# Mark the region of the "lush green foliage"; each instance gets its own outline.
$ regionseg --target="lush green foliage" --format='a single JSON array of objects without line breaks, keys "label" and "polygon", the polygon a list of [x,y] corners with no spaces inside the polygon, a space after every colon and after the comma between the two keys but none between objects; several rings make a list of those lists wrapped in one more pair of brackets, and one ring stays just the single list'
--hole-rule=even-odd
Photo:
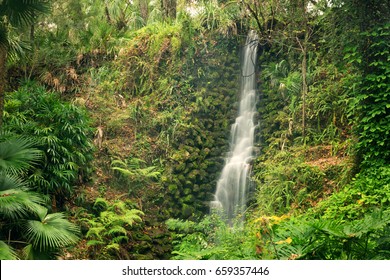
[{"label": "lush green foliage", "polygon": [[129,258],[126,252],[121,248],[121,244],[125,244],[128,243],[131,236],[131,229],[133,224],[141,222],[142,220],[141,216],[145,214],[141,211],[136,209],[132,209],[132,203],[129,201],[118,201],[111,203],[102,198],[97,198],[93,206],[96,215],[86,215],[80,220],[88,229],[85,236],[88,240],[87,244],[94,258],[98,257],[99,258],[110,259],[114,256],[121,258]]},{"label": "lush green foliage", "polygon": [[390,82],[390,74],[389,47],[390,25],[386,24],[375,28],[362,34],[362,39],[368,42],[365,50],[361,53],[356,48],[351,50],[346,56],[346,60],[360,64],[364,75],[361,79],[356,91],[355,107],[354,113],[358,114],[357,126],[357,130],[359,134],[359,139],[358,148],[363,157],[365,164],[372,165],[381,165],[390,163],[389,130],[390,116],[389,112]]},{"label": "lush green foliage", "polygon": [[306,164],[302,158],[298,158],[296,153],[286,152],[281,152],[275,156],[270,160],[261,161],[256,166],[257,171],[254,176],[258,187],[257,192],[257,202],[262,214],[267,215],[281,214],[297,209],[297,210],[306,208],[317,199],[322,196],[323,188],[325,184],[325,173],[317,167]]},{"label": "lush green foliage", "polygon": [[122,161],[118,159],[112,161],[111,165],[113,170],[115,170],[123,177],[121,181],[126,182],[131,182],[131,186],[129,186],[129,193],[133,192],[134,190],[158,180],[157,179],[161,176],[161,173],[156,166],[142,167],[140,166],[145,164],[145,162],[141,160],[136,158],[131,159]]},{"label": "lush green foliage", "polygon": [[[49,213],[49,203],[54,209],[60,204],[82,225],[84,239],[69,257],[105,259],[135,259],[168,258],[173,245],[172,258],[177,259],[370,259],[389,258],[389,129],[389,9],[387,1],[372,0],[292,1],[288,0],[198,1],[102,1],[98,6],[89,0],[52,2],[52,14],[46,16],[36,25],[35,14],[46,11],[46,1],[20,1],[0,1],[0,63],[3,67],[13,45],[20,52],[28,50],[15,42],[30,37],[32,47],[27,59],[9,64],[10,89],[17,89],[7,95],[4,127],[13,133],[0,136],[0,202],[1,226],[0,257],[5,258],[50,258],[61,248],[78,242],[78,230],[59,213]],[[227,147],[229,126],[235,116],[239,69],[239,47],[248,29],[256,29],[260,37],[259,58],[259,123],[256,158],[253,162],[252,190],[245,224],[227,226],[214,215],[206,216]],[[97,147],[93,158],[92,127],[96,129],[94,142]],[[29,23],[29,31],[10,28]],[[170,217],[185,219],[163,222]],[[0,95],[5,83],[0,81]],[[90,167],[96,167],[93,178]]]},{"label": "lush green foliage", "polygon": [[390,218],[388,211],[383,212],[376,210],[366,215],[361,219],[348,222],[343,222],[338,219],[317,219],[301,217],[296,217],[280,223],[270,220],[263,219],[261,224],[260,231],[263,235],[265,239],[263,244],[272,245],[274,256],[279,259],[385,259],[389,259],[389,241],[388,237]]},{"label": "lush green foliage", "polygon": [[14,259],[18,257],[15,251],[10,245],[14,245],[19,249],[21,243],[25,246],[20,256],[29,259],[43,258],[45,259],[50,258],[62,248],[76,243],[79,238],[79,229],[73,224],[66,220],[63,213],[58,213],[48,214],[48,200],[41,194],[35,192],[31,192],[27,187],[27,171],[37,164],[42,157],[42,153],[33,147],[35,142],[26,138],[22,138],[8,134],[1,134],[0,145],[1,149],[0,156],[0,162],[2,163],[0,167],[0,217],[2,221],[0,228],[0,235],[3,240],[7,239],[7,243],[1,241],[1,259]]},{"label": "lush green foliage", "polygon": [[167,225],[172,232],[172,242],[174,246],[173,259],[190,259],[194,260],[217,259],[258,259],[258,253],[255,246],[256,242],[256,237],[252,234],[250,229],[242,227],[240,223],[232,227],[228,226],[218,215],[207,216],[198,223],[189,221],[175,220],[171,219],[167,221]]},{"label": "lush green foliage", "polygon": [[91,129],[88,123],[88,119],[84,111],[74,104],[62,102],[56,94],[47,92],[44,88],[32,84],[28,84],[10,95],[7,101],[5,119],[6,123],[5,128],[27,136],[35,140],[39,149],[44,152],[44,162],[35,168],[34,172],[30,174],[29,181],[32,188],[42,193],[54,195],[58,201],[62,201],[70,196],[73,190],[76,181],[83,181],[88,179],[90,169],[89,165],[92,157]]}]

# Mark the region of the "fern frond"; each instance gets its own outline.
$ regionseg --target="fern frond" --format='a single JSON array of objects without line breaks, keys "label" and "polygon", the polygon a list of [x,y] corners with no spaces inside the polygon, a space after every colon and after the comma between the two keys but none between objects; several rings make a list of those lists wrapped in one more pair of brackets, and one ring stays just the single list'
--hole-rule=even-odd
[{"label": "fern frond", "polygon": [[126,229],[118,225],[115,226],[111,228],[110,229],[105,235],[111,236],[126,235],[127,233]]},{"label": "fern frond", "polygon": [[102,226],[100,227],[94,227],[90,228],[86,234],[86,238],[97,238],[98,240],[102,240],[101,232],[102,232],[106,229]]},{"label": "fern frond", "polygon": [[122,216],[124,222],[131,226],[133,225],[133,223],[139,222],[143,221],[142,220],[141,216],[145,214],[141,211],[137,209],[132,209],[128,211],[127,211],[124,216]]},{"label": "fern frond", "polygon": [[91,240],[87,241],[87,246],[94,246],[102,245],[106,244],[102,241],[98,240]]},{"label": "fern frond", "polygon": [[108,209],[109,205],[108,206],[108,201],[106,199],[99,197],[95,200],[95,202],[93,206],[94,209],[99,211],[103,211],[107,209]]},{"label": "fern frond", "polygon": [[120,249],[120,245],[116,243],[113,243],[106,246],[107,251],[108,250],[110,250],[119,251]]},{"label": "fern frond", "polygon": [[111,239],[113,240],[110,240],[114,243],[118,243],[119,244],[123,243],[128,242],[129,238],[126,236],[120,235],[122,236],[117,236]]}]

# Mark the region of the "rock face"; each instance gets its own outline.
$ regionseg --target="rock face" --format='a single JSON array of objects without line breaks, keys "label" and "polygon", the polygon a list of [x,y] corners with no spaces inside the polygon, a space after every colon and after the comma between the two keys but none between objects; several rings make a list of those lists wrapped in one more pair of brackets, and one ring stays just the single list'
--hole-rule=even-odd
[{"label": "rock face", "polygon": [[223,165],[224,154],[228,149],[229,124],[233,122],[236,111],[234,100],[237,100],[239,69],[238,49],[234,49],[229,51],[216,48],[210,48],[207,54],[200,58],[194,68],[197,72],[202,71],[202,75],[194,79],[194,94],[190,103],[189,126],[179,128],[176,134],[176,140],[173,144],[176,149],[169,161],[169,169],[166,175],[167,179],[166,185],[172,199],[170,209],[172,217],[187,218],[209,212],[209,203],[212,199],[218,177]]}]

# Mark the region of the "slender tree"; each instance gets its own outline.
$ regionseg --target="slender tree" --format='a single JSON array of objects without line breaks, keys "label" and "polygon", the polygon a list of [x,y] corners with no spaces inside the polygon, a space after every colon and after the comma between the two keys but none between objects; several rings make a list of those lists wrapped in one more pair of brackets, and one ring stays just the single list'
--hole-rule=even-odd
[{"label": "slender tree", "polygon": [[164,18],[167,19],[174,19],[176,18],[177,6],[177,0],[161,0],[161,4]]}]

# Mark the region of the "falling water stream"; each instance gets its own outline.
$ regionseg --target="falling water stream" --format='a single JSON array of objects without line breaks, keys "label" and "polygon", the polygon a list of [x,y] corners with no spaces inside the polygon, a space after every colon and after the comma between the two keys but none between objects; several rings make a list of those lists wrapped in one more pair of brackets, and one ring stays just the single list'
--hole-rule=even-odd
[{"label": "falling water stream", "polygon": [[256,84],[255,65],[257,54],[258,40],[258,36],[254,31],[250,31],[246,40],[241,60],[241,75],[240,100],[238,116],[231,128],[230,145],[230,150],[216,187],[215,199],[211,204],[212,208],[218,208],[225,219],[230,222],[235,218],[241,216],[245,210],[246,206],[248,187],[248,179],[251,167],[250,164],[253,158],[254,138],[256,125],[254,120],[256,112]]}]

